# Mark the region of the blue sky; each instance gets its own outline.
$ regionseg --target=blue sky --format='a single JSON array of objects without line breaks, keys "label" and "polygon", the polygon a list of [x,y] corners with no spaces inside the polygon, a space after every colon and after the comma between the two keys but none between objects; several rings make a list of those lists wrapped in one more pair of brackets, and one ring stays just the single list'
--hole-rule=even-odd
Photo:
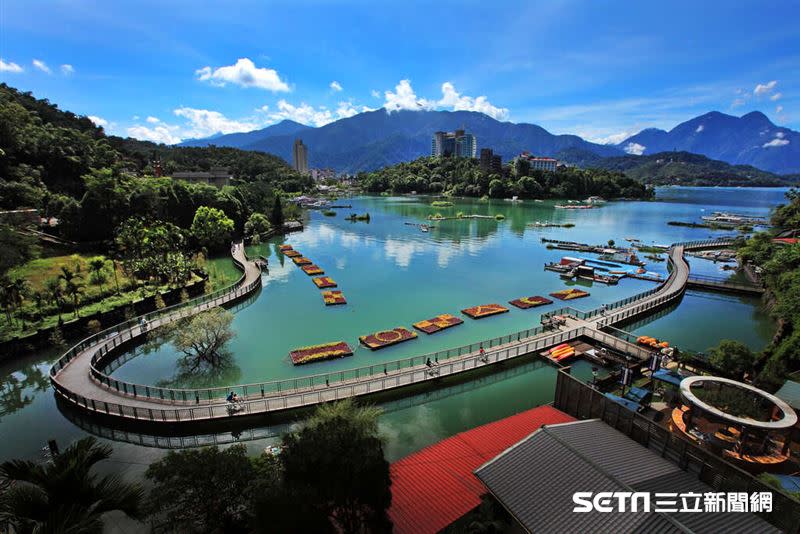
[{"label": "blue sky", "polygon": [[475,109],[512,122],[532,122],[556,133],[574,133],[595,141],[619,140],[645,127],[671,128],[682,121],[713,109],[737,115],[759,109],[779,125],[800,130],[800,2],[699,1],[675,2],[548,1],[544,2],[357,1],[225,2],[224,8],[202,1],[135,2],[3,0],[0,5],[0,80],[59,104],[62,108],[93,117],[111,133],[168,142],[187,138],[259,128],[289,118],[315,126],[368,109]]}]

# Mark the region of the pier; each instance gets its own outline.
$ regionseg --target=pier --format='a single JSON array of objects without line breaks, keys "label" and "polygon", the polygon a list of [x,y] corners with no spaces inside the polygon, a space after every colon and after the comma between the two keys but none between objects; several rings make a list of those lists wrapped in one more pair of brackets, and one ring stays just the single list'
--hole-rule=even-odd
[{"label": "pier", "polygon": [[[146,331],[217,306],[229,306],[255,293],[261,286],[261,271],[254,261],[248,260],[241,243],[231,248],[233,261],[244,273],[237,283],[221,291],[131,320],[89,337],[73,347],[53,365],[50,371],[51,381],[58,396],[81,411],[115,418],[171,424],[230,419],[244,415],[257,415],[310,406],[315,404],[391,390],[469,371],[538,352],[561,343],[581,338],[589,340],[640,361],[649,360],[651,352],[603,330],[608,327],[647,315],[680,299],[689,283],[689,266],[684,257],[684,251],[731,244],[718,240],[675,244],[669,249],[670,275],[662,284],[642,293],[588,312],[565,306],[542,317],[565,316],[561,327],[541,326],[472,344],[399,360],[346,370],[291,379],[205,389],[176,389],[129,383],[115,379],[106,373],[110,363]],[[233,390],[243,401],[232,406],[225,398]],[[428,360],[435,362],[433,370],[425,364]]]}]

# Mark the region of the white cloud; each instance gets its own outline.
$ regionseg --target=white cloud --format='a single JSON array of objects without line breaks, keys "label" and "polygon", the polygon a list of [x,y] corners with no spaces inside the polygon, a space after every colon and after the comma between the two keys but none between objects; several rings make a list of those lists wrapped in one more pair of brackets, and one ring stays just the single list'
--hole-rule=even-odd
[{"label": "white cloud", "polygon": [[379,91],[373,89],[372,91],[371,89],[371,96],[375,98],[381,98],[381,95]]},{"label": "white cloud", "polygon": [[60,67],[61,73],[66,76],[68,76],[74,73],[75,71],[74,67],[70,64],[62,64]]},{"label": "white cloud", "polygon": [[782,105],[778,105],[777,107],[776,105],[776,113],[780,114],[781,113],[783,112],[784,107]]},{"label": "white cloud", "polygon": [[343,89],[340,83],[339,82],[334,80],[330,84],[330,88],[335,91],[338,92],[342,91]]},{"label": "white cloud", "polygon": [[146,119],[147,122],[152,124],[156,124],[160,122],[160,121],[161,120],[156,117],[152,116],[148,116]]},{"label": "white cloud", "polygon": [[753,92],[754,95],[759,96],[763,96],[770,93],[776,86],[777,82],[775,79],[764,84],[757,84]]},{"label": "white cloud", "polygon": [[624,147],[625,152],[629,154],[636,155],[642,155],[646,149],[646,147],[638,143],[631,142]]},{"label": "white cloud", "polygon": [[429,110],[434,108],[434,103],[424,99],[418,98],[411,86],[410,80],[404,79],[399,82],[395,89],[395,92],[389,91],[384,92],[385,99],[384,108],[389,112],[403,110]]},{"label": "white cloud", "polygon": [[636,131],[626,131],[605,135],[602,134],[608,132],[594,131],[579,131],[576,132],[578,136],[591,142],[599,144],[612,145],[619,144],[636,133]]},{"label": "white cloud", "polygon": [[97,126],[103,127],[107,127],[108,125],[108,121],[98,116],[94,116],[90,115],[87,117]]},{"label": "white cloud", "polygon": [[764,148],[777,147],[784,146],[790,144],[789,140],[776,137],[772,140],[768,142],[763,145]]},{"label": "white cloud", "polygon": [[136,125],[127,129],[128,135],[137,139],[150,141],[158,143],[171,144],[179,143],[181,139],[177,134],[177,126],[160,125],[150,128],[146,126]]},{"label": "white cloud", "polygon": [[7,62],[1,59],[0,60],[0,72],[8,72],[19,73],[23,71],[22,67],[17,64],[13,62]]},{"label": "white cloud", "polygon": [[776,101],[780,99],[783,96],[781,92],[777,92],[771,96],[770,99],[772,101]]},{"label": "white cloud", "polygon": [[508,108],[500,108],[491,104],[485,96],[479,96],[475,98],[459,94],[451,82],[444,82],[441,88],[443,97],[437,104],[444,107],[450,107],[456,111],[463,110],[480,112],[499,120],[507,118],[508,112]]},{"label": "white cloud", "polygon": [[745,104],[747,99],[743,98],[737,98],[731,103],[731,108],[734,108],[739,107]]},{"label": "white cloud", "polygon": [[275,92],[289,92],[289,86],[280,77],[276,70],[256,67],[252,60],[248,58],[241,58],[233,65],[220,67],[213,70],[210,65],[194,71],[200,81],[208,81],[214,85],[225,86],[229,82],[244,87],[255,87]]},{"label": "white cloud", "polygon": [[32,65],[39,70],[48,74],[51,74],[51,69],[42,61],[38,59],[33,59],[32,61]]},{"label": "white cloud", "polygon": [[287,119],[307,125],[322,126],[331,122],[335,119],[329,110],[322,108],[317,109],[305,103],[296,106],[282,99],[277,104],[278,111],[269,114],[270,119],[276,121]]},{"label": "white cloud", "polygon": [[777,131],[775,135],[776,138],[784,138],[785,134],[785,133],[781,131]]},{"label": "white cloud", "polygon": [[226,118],[222,113],[215,111],[185,107],[181,107],[173,111],[175,115],[187,119],[189,123],[189,127],[182,132],[184,137],[206,137],[218,133],[226,134],[230,133],[250,131],[258,128],[261,124],[248,120],[239,121]]},{"label": "white cloud", "polygon": [[699,133],[703,131],[704,130],[704,126],[705,125],[701,124],[696,128],[695,133]]}]

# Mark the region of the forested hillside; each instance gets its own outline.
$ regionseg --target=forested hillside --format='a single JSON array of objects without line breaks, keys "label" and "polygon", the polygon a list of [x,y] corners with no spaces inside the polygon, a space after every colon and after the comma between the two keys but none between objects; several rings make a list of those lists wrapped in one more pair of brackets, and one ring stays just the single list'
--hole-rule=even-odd
[{"label": "forested hillside", "polygon": [[482,171],[476,159],[425,157],[407,163],[403,163],[372,172],[358,174],[359,182],[367,191],[405,193],[412,191],[457,196],[488,197],[501,198],[515,196],[522,198],[555,198],[582,199],[596,194],[608,198],[650,198],[653,194],[652,190],[619,172],[595,169],[562,168],[555,172],[532,170],[527,162],[521,160],[515,165],[505,166],[503,174],[492,174]]}]

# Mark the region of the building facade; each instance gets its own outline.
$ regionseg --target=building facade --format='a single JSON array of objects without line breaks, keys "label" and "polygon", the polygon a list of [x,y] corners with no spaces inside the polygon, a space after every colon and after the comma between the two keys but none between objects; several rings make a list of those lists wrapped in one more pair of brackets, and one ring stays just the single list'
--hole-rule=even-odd
[{"label": "building facade", "polygon": [[194,183],[206,183],[220,188],[229,185],[233,176],[228,168],[220,167],[213,167],[208,171],[182,171],[172,173],[172,178],[183,180]]},{"label": "building facade", "polygon": [[494,154],[492,149],[488,148],[484,148],[480,150],[480,168],[484,173],[502,174],[502,157],[498,154]]},{"label": "building facade", "polygon": [[308,174],[308,149],[303,143],[301,139],[296,139],[293,146],[293,168],[302,174]]},{"label": "building facade", "polygon": [[467,133],[463,130],[457,130],[453,132],[445,132],[439,131],[434,133],[432,140],[431,151],[431,155],[439,157],[443,156],[447,157],[451,156],[458,157],[468,157],[473,158],[477,156],[477,138],[472,134]]},{"label": "building facade", "polygon": [[559,164],[557,159],[546,157],[535,156],[526,151],[525,151],[515,159],[522,159],[528,162],[530,166],[530,170],[539,170],[551,172],[555,172]]}]

